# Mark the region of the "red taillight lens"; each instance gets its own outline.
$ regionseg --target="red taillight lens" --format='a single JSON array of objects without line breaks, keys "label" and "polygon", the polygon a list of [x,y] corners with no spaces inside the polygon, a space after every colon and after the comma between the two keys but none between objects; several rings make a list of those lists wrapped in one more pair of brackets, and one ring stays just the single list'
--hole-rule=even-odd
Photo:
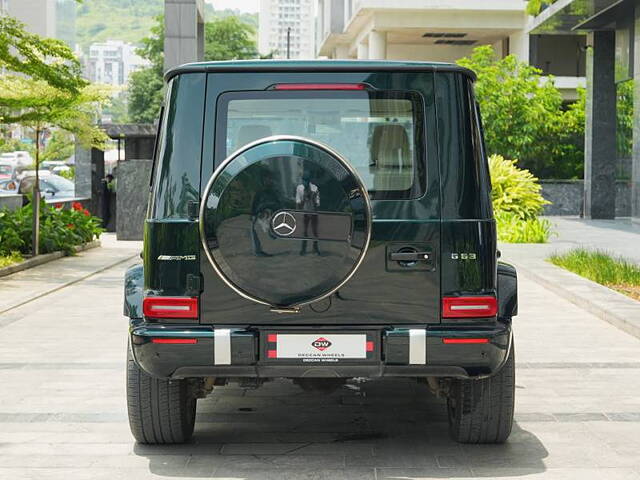
[{"label": "red taillight lens", "polygon": [[330,83],[290,83],[288,84],[277,84],[272,87],[276,90],[366,90],[366,84],[352,84]]},{"label": "red taillight lens", "polygon": [[489,338],[443,338],[442,341],[445,344],[484,344],[489,343]]},{"label": "red taillight lens", "polygon": [[158,344],[197,344],[198,340],[195,338],[153,338],[151,343]]},{"label": "red taillight lens", "polygon": [[145,317],[158,318],[198,318],[198,301],[197,297],[145,297],[143,301],[143,313]]},{"label": "red taillight lens", "polygon": [[498,310],[496,298],[492,296],[478,296],[474,297],[444,297],[442,300],[442,318],[477,318],[492,317],[496,315]]}]

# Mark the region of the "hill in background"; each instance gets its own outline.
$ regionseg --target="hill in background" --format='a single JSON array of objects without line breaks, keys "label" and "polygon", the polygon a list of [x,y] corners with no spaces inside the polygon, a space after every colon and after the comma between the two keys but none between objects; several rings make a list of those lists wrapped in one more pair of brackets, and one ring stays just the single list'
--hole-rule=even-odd
[{"label": "hill in background", "polygon": [[[88,0],[77,6],[76,27],[76,41],[82,50],[86,52],[91,43],[109,40],[120,40],[137,44],[143,38],[147,36],[155,21],[155,17],[163,13],[164,0]],[[214,19],[235,15],[258,31],[258,14],[242,13],[236,10],[215,10],[213,6],[207,3],[205,7],[205,16],[207,21]]]}]

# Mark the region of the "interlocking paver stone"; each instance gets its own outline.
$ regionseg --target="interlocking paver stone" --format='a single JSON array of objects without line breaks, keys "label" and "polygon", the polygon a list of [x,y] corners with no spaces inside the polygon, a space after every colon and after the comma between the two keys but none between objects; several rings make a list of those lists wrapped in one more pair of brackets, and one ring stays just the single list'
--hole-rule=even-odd
[{"label": "interlocking paver stone", "polygon": [[[426,387],[411,380],[393,379],[367,382],[326,394],[304,392],[287,380],[274,381],[255,391],[233,385],[217,389],[209,398],[201,400],[194,441],[188,445],[155,447],[134,444],[127,425],[124,384],[124,357],[127,325],[122,316],[122,277],[126,264],[121,264],[12,310],[11,321],[0,324],[0,478],[45,480],[199,478],[262,479],[338,479],[457,478],[640,479],[640,340],[595,317],[523,275],[520,280],[520,314],[515,321],[517,362],[516,423],[509,443],[499,446],[462,446],[448,439],[445,402],[430,395]],[[65,268],[83,260],[79,257],[65,260]],[[135,253],[139,244],[128,247]]]}]

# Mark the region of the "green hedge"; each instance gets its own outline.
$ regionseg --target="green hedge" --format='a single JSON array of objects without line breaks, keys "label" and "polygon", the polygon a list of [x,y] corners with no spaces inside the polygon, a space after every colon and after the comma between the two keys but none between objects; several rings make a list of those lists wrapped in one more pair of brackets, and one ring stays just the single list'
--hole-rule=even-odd
[{"label": "green hedge", "polygon": [[551,232],[551,225],[548,220],[537,218],[542,212],[543,206],[550,203],[541,196],[541,188],[537,178],[528,171],[517,167],[515,160],[508,160],[499,155],[492,155],[489,159],[489,164],[492,187],[492,203],[496,220],[499,240],[508,243],[546,243]]},{"label": "green hedge", "polygon": [[[63,251],[67,253],[73,253],[73,247],[92,241],[104,231],[101,227],[101,219],[93,216],[78,202],[74,202],[71,209],[63,209],[62,205],[54,206],[49,205],[42,201],[41,205],[40,228],[40,253],[47,253],[58,251]],[[32,230],[33,212],[31,202],[25,206],[14,211],[4,210],[0,211],[0,256],[8,256],[15,252],[28,255],[32,250]]]}]

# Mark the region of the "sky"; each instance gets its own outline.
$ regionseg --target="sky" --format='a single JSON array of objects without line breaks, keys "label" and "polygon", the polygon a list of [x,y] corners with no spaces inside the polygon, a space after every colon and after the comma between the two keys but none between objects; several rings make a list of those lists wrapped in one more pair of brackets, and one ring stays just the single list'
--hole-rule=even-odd
[{"label": "sky", "polygon": [[244,12],[259,12],[259,0],[206,0],[206,2],[211,4],[217,9],[223,9],[228,8],[233,9],[237,9]]}]

